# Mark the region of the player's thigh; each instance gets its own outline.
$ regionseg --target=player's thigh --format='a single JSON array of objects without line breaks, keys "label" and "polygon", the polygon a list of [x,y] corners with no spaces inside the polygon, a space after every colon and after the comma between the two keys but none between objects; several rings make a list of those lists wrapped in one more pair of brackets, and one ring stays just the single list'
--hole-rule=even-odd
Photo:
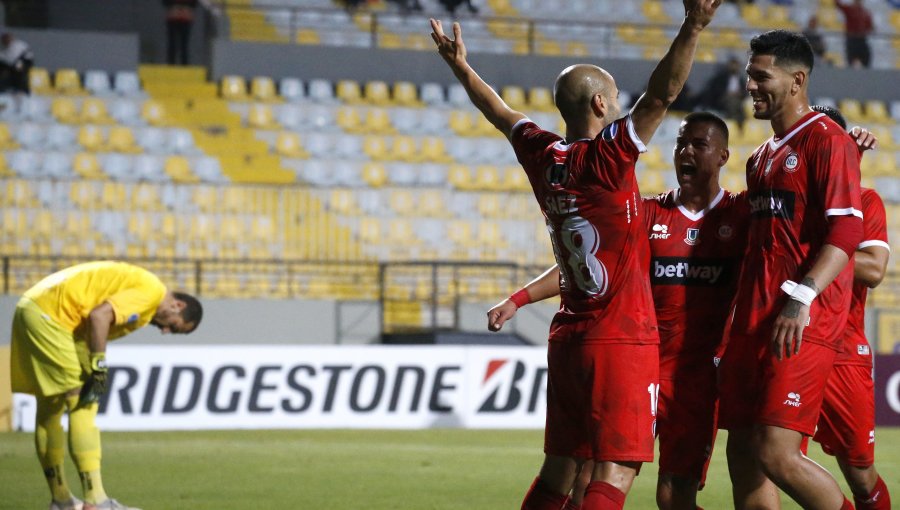
[{"label": "player's thigh", "polygon": [[870,367],[858,365],[835,365],[827,381],[820,415],[814,440],[820,443],[826,453],[839,456],[848,464],[855,467],[865,467],[874,463],[875,426],[874,386]]},{"label": "player's thigh", "polygon": [[657,430],[659,439],[659,471],[683,478],[700,481],[704,479],[716,435],[717,393],[715,383],[715,371],[710,360],[709,367],[697,366],[676,380],[661,380],[660,385],[658,424]]},{"label": "player's thigh", "polygon": [[81,385],[82,365],[73,335],[61,327],[31,301],[23,299],[19,303],[14,316],[11,347],[12,355],[11,375],[13,390],[40,395],[58,395]]},{"label": "player's thigh", "polygon": [[766,343],[755,337],[745,336],[733,336],[729,340],[718,366],[717,373],[717,385],[719,400],[718,427],[725,429],[737,429],[752,428],[759,403],[759,398],[762,385],[762,363],[768,352]]},{"label": "player's thigh", "polygon": [[806,342],[799,354],[779,360],[772,355],[765,356],[763,366],[763,385],[760,404],[756,421],[760,424],[793,430],[812,437],[815,432],[828,378],[832,370],[836,352],[822,345]]}]

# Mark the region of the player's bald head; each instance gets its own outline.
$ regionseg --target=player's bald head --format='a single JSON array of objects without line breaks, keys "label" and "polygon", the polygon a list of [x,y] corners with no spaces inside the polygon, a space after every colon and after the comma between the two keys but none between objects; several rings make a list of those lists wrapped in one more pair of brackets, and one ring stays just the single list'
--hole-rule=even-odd
[{"label": "player's bald head", "polygon": [[612,92],[615,88],[614,79],[608,72],[597,66],[586,64],[577,64],[568,67],[559,74],[554,86],[554,97],[556,105],[565,120],[573,119],[589,110],[592,98],[598,94],[608,101]]}]

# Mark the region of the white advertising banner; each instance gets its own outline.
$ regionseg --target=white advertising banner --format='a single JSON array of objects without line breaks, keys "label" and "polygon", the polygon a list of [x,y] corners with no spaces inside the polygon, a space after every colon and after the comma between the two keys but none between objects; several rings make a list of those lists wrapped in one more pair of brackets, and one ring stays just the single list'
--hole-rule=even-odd
[{"label": "white advertising banner", "polygon": [[[439,427],[470,428],[543,428],[545,415],[546,347],[407,346],[116,346],[109,351],[110,370],[107,395],[101,402],[97,420],[101,430],[163,430],[267,428],[386,428],[409,429]],[[32,396],[18,394],[14,396],[14,428],[33,431],[35,403]]]}]

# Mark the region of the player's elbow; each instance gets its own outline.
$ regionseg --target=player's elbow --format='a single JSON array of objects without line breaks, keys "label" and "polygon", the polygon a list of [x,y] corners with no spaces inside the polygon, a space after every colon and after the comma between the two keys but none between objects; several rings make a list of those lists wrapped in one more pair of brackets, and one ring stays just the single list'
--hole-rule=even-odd
[{"label": "player's elbow", "polygon": [[886,272],[883,268],[871,267],[872,268],[867,268],[861,271],[857,271],[856,280],[857,280],[865,285],[869,288],[875,288],[883,281]]}]

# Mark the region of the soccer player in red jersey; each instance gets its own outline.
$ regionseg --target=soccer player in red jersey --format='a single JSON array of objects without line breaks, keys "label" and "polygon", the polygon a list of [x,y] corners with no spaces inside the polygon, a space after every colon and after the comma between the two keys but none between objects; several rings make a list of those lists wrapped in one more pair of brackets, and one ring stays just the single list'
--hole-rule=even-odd
[{"label": "soccer player in red jersey", "polygon": [[804,508],[830,510],[852,507],[829,472],[800,453],[802,437],[814,434],[831,369],[840,346],[851,300],[853,265],[848,263],[862,237],[859,163],[856,146],[847,133],[825,115],[810,110],[807,89],[814,56],[807,40],[800,34],[775,29],[751,39],[747,89],[753,101],[754,118],[770,120],[775,134],[755,151],[747,163],[748,200],[750,207],[749,247],[743,262],[726,348],[719,367],[720,410],[718,426],[729,430],[727,453],[735,508],[767,508],[776,497],[767,477]]},{"label": "soccer player in red jersey", "polygon": [[[680,188],[642,201],[644,228],[650,244],[650,275],[654,304],[660,331],[660,380],[657,415],[660,450],[657,501],[659,509],[695,509],[698,488],[703,484],[716,433],[716,362],[735,291],[740,262],[746,247],[748,212],[745,194],[728,192],[719,186],[719,172],[728,160],[728,128],[723,120],[711,113],[695,112],[686,116],[681,125],[673,152],[673,161]],[[523,289],[532,301],[538,301],[559,294],[558,272],[555,266]],[[521,304],[510,297],[488,311],[488,328],[496,332],[514,315]],[[578,508],[581,487],[576,486],[567,509]]]},{"label": "soccer player in red jersey", "polygon": [[665,116],[668,105],[676,98],[689,74],[700,32],[711,20],[721,0],[684,0],[686,17],[670,48],[651,75],[648,87],[629,114],[620,119],[616,84],[611,75],[596,65],[571,65],[558,76],[554,88],[554,100],[566,124],[565,138],[541,129],[522,114],[509,108],[469,65],[458,22],[453,25],[453,40],[445,35],[439,21],[431,20],[432,36],[439,51],[476,106],[509,139],[529,179],[545,219],[561,272],[560,283],[563,305],[551,324],[548,358],[547,416],[543,466],[521,504],[523,509],[561,509],[585,458],[597,461],[584,500],[585,509],[621,509],[640,464],[653,459],[653,431],[658,378],[658,334],[646,266],[649,255],[633,164]]},{"label": "soccer player in red jersey", "polygon": [[[822,409],[814,439],[821,444],[824,451],[836,457],[839,466],[853,494],[856,510],[889,510],[891,506],[887,487],[874,466],[874,448],[875,442],[874,417],[875,411],[872,351],[865,334],[865,306],[868,289],[878,286],[884,277],[890,253],[887,235],[885,208],[879,195],[873,189],[861,188],[864,236],[854,255],[854,283],[849,318],[844,332],[842,346],[836,357],[833,370],[828,379]],[[864,129],[855,126],[850,133],[857,142],[860,152],[875,147],[876,139]],[[848,126],[839,111],[829,107],[813,106],[813,110],[828,114],[843,130]]]}]

